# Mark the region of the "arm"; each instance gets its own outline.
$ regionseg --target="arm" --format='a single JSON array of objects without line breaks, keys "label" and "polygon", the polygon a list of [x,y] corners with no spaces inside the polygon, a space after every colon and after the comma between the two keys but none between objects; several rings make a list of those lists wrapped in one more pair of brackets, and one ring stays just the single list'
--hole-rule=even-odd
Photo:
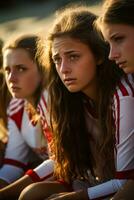
[{"label": "arm", "polygon": [[49,159],[45,161],[36,168],[33,170],[27,172],[23,177],[6,187],[0,190],[0,200],[5,199],[5,200],[7,199],[8,200],[10,196],[10,200],[12,198],[18,198],[19,195],[22,190],[27,186],[34,182],[43,181],[43,180],[47,180],[51,177],[52,177],[54,163],[53,160]]},{"label": "arm", "polygon": [[27,186],[32,183],[33,183],[33,182],[29,176],[27,175],[24,176],[13,183],[4,188],[0,190],[0,200],[6,199],[8,200],[10,197],[10,199],[14,198],[13,199],[19,196],[20,192]]},{"label": "arm", "polygon": [[[8,128],[9,130],[8,135],[9,133],[8,143],[6,149],[3,165],[0,169],[0,186],[1,188],[6,185],[5,184],[5,183],[8,184],[16,180],[21,177],[24,173],[25,168],[26,170],[28,159],[29,149],[24,140],[20,132],[15,123],[12,119],[9,119]],[[22,153],[23,151],[23,155]],[[4,182],[4,185],[3,184]]]}]

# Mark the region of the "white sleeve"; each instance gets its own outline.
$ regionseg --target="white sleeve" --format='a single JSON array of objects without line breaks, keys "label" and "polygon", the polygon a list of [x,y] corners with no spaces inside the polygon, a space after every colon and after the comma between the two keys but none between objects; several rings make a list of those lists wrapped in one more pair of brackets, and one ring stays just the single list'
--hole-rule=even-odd
[{"label": "white sleeve", "polygon": [[128,179],[133,179],[134,169],[134,96],[134,92],[132,93],[131,93],[133,90],[131,86],[131,92],[129,91],[130,89],[128,86],[124,87],[122,83],[122,85],[123,89],[117,92],[114,99],[115,103],[115,114],[116,134],[116,145],[115,162],[116,172],[115,179],[109,181],[90,188],[88,188],[88,194],[90,199],[94,199],[99,198],[104,199],[107,197],[111,196],[112,194],[117,192],[123,185],[126,181]]},{"label": "white sleeve", "polygon": [[124,179],[125,178],[131,178],[132,171],[134,174],[134,97],[128,96],[125,97],[122,97],[120,100],[120,119],[118,124],[117,137],[117,147],[116,152],[117,150],[116,161],[116,177]]},{"label": "white sleeve", "polygon": [[109,181],[108,181],[102,184],[100,184],[96,186],[88,188],[88,193],[89,199],[93,199],[91,200],[99,198],[100,200],[100,198],[103,199],[107,199],[105,198],[109,197],[117,192],[123,185],[126,181],[124,180],[118,180],[114,179]]},{"label": "white sleeve", "polygon": [[47,180],[53,176],[54,166],[54,161],[51,159],[47,159],[49,160],[46,160],[41,164],[33,170],[29,170],[25,173],[30,176],[33,181],[36,182],[40,181]]},{"label": "white sleeve", "polygon": [[25,142],[15,122],[10,118],[9,117],[8,124],[8,131],[9,129],[8,136],[8,143],[6,149],[4,160],[4,164],[3,165],[1,169],[0,167],[0,178],[10,183],[22,176],[24,172],[26,169],[28,161],[28,155],[30,150],[26,143]]},{"label": "white sleeve", "polygon": [[36,173],[40,178],[41,179],[45,179],[53,174],[54,168],[54,161],[51,159],[49,159],[45,161],[44,162],[34,169],[34,170]]}]

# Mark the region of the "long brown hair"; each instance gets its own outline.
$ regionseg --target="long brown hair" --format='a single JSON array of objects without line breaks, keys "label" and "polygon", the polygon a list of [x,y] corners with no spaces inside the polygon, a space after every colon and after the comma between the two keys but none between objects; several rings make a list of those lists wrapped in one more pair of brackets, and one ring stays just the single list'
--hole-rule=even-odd
[{"label": "long brown hair", "polygon": [[1,39],[0,41],[0,129],[1,133],[0,138],[3,139],[7,136],[7,109],[9,102],[11,98],[11,96],[8,90],[5,80],[4,74],[2,68],[3,61],[2,50],[4,42]]},{"label": "long brown hair", "polygon": [[11,98],[11,96],[9,92],[5,81],[4,74],[0,72],[0,115],[1,121],[4,126],[5,130],[7,127],[7,108]]},{"label": "long brown hair", "polygon": [[[87,172],[89,168],[94,175],[94,168],[102,163],[105,163],[100,173],[100,177],[104,178],[106,170],[107,168],[112,175],[114,167],[113,163],[113,154],[114,128],[112,123],[111,110],[111,101],[114,90],[123,72],[112,62],[108,60],[108,56],[109,48],[101,38],[93,26],[94,21],[96,20],[97,16],[90,12],[88,8],[84,6],[72,6],[60,12],[57,16],[53,27],[49,34],[46,42],[45,53],[42,57],[49,74],[48,79],[49,86],[48,88],[50,104],[50,115],[52,130],[54,134],[54,139],[56,162],[55,174],[59,178],[61,178],[68,182],[77,177],[82,177],[85,179],[89,178]],[[97,66],[99,89],[98,95],[99,103],[98,110],[101,135],[100,141],[98,147],[100,154],[95,159],[95,155],[92,155],[89,143],[91,136],[88,132],[85,120],[85,114],[83,102],[83,95],[81,92],[71,93],[66,89],[57,73],[52,57],[52,43],[55,37],[67,36],[86,44],[91,50],[95,56],[95,58],[102,60],[101,64]]]},{"label": "long brown hair", "polygon": [[134,26],[134,16],[133,12],[134,8],[134,0],[105,0],[103,6],[102,13],[99,18],[99,21],[102,23],[119,24],[124,24]]}]

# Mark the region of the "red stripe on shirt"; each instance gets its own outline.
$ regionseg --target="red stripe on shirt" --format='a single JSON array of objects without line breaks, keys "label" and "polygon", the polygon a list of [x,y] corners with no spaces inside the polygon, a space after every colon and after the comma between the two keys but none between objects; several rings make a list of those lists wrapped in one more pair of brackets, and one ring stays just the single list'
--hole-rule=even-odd
[{"label": "red stripe on shirt", "polygon": [[43,131],[44,134],[49,144],[52,140],[52,132],[51,132],[47,122],[45,114],[44,114],[42,106],[40,104],[40,111],[41,109],[40,115],[42,113],[43,116],[41,116],[41,123]]},{"label": "red stripe on shirt", "polygon": [[119,88],[123,96],[128,96],[129,94],[125,86],[120,82],[119,84]]},{"label": "red stripe on shirt", "polygon": [[24,170],[24,172],[27,168],[27,164],[26,166],[25,164],[20,162],[16,160],[5,158],[4,160],[4,164],[8,164],[13,166],[18,167]]},{"label": "red stripe on shirt", "polygon": [[31,177],[31,179],[35,182],[43,181],[44,180],[50,178],[53,174],[54,173],[49,174],[46,176],[42,178],[40,178],[36,172],[34,170],[30,169],[25,173],[25,174]]},{"label": "red stripe on shirt", "polygon": [[133,179],[134,181],[134,169],[131,170],[119,171],[116,172],[115,177],[118,179]]},{"label": "red stripe on shirt", "polygon": [[9,106],[9,111],[12,112],[18,108],[18,106],[24,106],[24,100],[16,100],[12,102],[11,102]]},{"label": "red stripe on shirt", "polygon": [[116,117],[117,124],[116,127],[116,135],[117,133],[116,137],[117,139],[116,143],[119,144],[119,132],[120,118],[119,120],[120,112],[120,105],[119,101],[120,103],[118,94],[116,91],[115,95],[117,103],[117,107],[116,114],[117,112]]},{"label": "red stripe on shirt", "polygon": [[124,79],[126,80],[126,82],[131,90],[133,96],[134,98],[134,89],[131,83],[128,78]]},{"label": "red stripe on shirt", "polygon": [[42,99],[44,104],[47,110],[47,105],[44,95],[42,95]]},{"label": "red stripe on shirt", "polygon": [[23,107],[16,113],[15,113],[11,116],[9,116],[10,118],[14,120],[19,130],[21,130],[22,120],[23,113],[24,109],[24,107]]}]

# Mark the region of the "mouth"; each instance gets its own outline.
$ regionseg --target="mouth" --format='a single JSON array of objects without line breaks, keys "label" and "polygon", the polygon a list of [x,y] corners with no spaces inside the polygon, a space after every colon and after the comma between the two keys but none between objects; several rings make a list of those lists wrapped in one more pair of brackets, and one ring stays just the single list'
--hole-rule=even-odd
[{"label": "mouth", "polygon": [[122,68],[126,67],[126,61],[122,61],[124,62],[116,62],[116,64],[120,67],[118,68]]},{"label": "mouth", "polygon": [[75,78],[66,78],[63,80],[66,85],[68,86],[73,84],[77,81],[76,80]]},{"label": "mouth", "polygon": [[13,86],[11,88],[12,92],[17,92],[21,89],[19,87]]}]

